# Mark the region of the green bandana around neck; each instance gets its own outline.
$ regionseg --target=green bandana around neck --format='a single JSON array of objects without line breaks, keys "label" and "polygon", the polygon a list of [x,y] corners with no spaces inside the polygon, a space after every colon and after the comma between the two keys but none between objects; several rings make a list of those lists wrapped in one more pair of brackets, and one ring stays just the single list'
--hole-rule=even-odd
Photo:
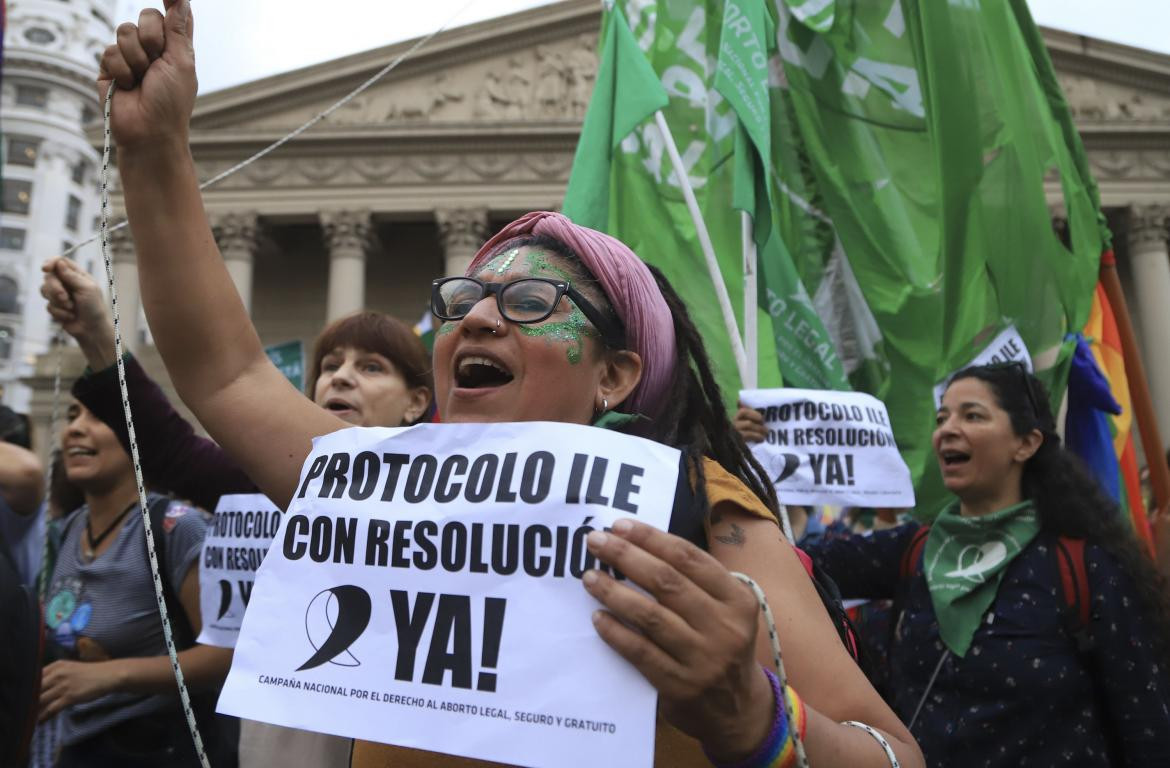
[{"label": "green bandana around neck", "polygon": [[950,650],[959,657],[965,656],[986,611],[993,601],[1008,565],[1032,540],[1040,530],[1039,518],[1030,500],[985,515],[965,517],[960,514],[957,502],[946,508],[932,525],[925,544],[924,571],[942,639]]}]

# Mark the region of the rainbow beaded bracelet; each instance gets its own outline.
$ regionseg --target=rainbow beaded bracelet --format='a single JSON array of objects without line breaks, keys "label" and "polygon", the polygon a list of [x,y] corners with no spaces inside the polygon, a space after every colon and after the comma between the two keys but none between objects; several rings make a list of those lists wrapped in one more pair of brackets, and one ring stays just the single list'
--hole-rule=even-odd
[{"label": "rainbow beaded bracelet", "polygon": [[[704,752],[715,768],[792,768],[796,763],[796,755],[794,733],[803,739],[807,723],[807,715],[804,704],[794,690],[787,686],[782,689],[778,678],[770,669],[762,668],[772,687],[775,704],[775,719],[767,738],[754,753],[744,760],[732,763],[720,763],[713,759],[709,752]],[[791,722],[786,711],[791,711],[793,716]]]}]

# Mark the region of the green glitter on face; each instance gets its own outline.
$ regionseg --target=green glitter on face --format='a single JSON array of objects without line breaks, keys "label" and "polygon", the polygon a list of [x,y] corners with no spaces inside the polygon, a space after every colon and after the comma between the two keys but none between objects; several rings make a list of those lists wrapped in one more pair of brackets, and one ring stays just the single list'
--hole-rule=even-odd
[{"label": "green glitter on face", "polygon": [[458,321],[443,321],[436,333],[437,338],[438,337],[444,336],[454,331],[458,325]]},{"label": "green glitter on face", "polygon": [[551,260],[557,256],[546,251],[534,249],[528,252],[526,260],[529,272],[532,276],[552,276],[571,283],[571,275],[563,268]]},{"label": "green glitter on face", "polygon": [[565,321],[548,321],[533,325],[524,324],[518,326],[521,333],[531,337],[542,337],[551,342],[567,343],[566,353],[569,364],[578,365],[582,359],[585,337],[598,338],[599,334],[588,321],[582,312],[570,302],[572,309]]}]

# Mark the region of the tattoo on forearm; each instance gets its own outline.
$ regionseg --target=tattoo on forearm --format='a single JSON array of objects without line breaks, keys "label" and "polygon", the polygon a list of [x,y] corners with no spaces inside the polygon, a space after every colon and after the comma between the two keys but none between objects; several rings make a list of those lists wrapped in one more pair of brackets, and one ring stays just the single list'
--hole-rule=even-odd
[{"label": "tattoo on forearm", "polygon": [[746,540],[745,532],[741,527],[736,524],[732,523],[730,534],[717,536],[714,538],[721,543],[734,546],[742,547]]}]

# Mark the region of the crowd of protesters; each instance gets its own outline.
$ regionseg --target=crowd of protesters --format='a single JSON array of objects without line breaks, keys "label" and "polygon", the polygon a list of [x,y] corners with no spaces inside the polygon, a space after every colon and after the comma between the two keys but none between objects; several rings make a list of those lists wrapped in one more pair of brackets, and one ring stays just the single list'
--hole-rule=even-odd
[{"label": "crowd of protesters", "polygon": [[[928,526],[896,523],[892,510],[878,510],[869,526],[829,524],[808,510],[790,509],[805,555],[779,532],[780,499],[748,445],[762,436],[759,415],[745,408],[730,419],[700,336],[672,285],[618,240],[547,211],[523,215],[482,245],[464,276],[435,281],[430,306],[441,325],[430,357],[411,330],[393,317],[364,311],[324,327],[312,352],[307,398],[268,361],[209,231],[186,138],[196,90],[190,3],[177,0],[123,28],[101,59],[100,96],[115,85],[112,126],[147,318],[171,381],[210,439],[197,436],[131,355],[125,359],[159,564],[184,671],[213,766],[489,766],[477,760],[213,716],[214,696],[231,663],[231,650],[200,645],[198,557],[209,511],[225,493],[258,492],[287,507],[314,438],[342,429],[441,422],[565,422],[644,437],[681,451],[686,483],[666,532],[629,520],[588,536],[589,552],[642,590],[595,569],[581,580],[599,605],[596,633],[658,691],[655,766],[794,766],[797,732],[812,766],[1170,766],[1170,601],[1160,579],[1105,495],[1060,443],[1046,391],[1019,365],[968,368],[952,377],[937,409],[934,451],[952,503]],[[115,367],[113,331],[98,284],[68,259],[45,264],[47,310],[78,343],[90,368],[73,386],[51,500],[42,500],[45,474],[21,429],[0,425],[0,526],[8,659],[0,699],[15,716],[1,718],[5,766],[183,766],[196,764],[161,630]],[[843,597],[885,602],[889,632],[842,631],[838,600],[823,584],[835,583]],[[774,675],[770,641],[755,598],[732,571],[756,580],[776,616],[788,685]],[[21,627],[39,629],[44,646],[16,637]]]}]

